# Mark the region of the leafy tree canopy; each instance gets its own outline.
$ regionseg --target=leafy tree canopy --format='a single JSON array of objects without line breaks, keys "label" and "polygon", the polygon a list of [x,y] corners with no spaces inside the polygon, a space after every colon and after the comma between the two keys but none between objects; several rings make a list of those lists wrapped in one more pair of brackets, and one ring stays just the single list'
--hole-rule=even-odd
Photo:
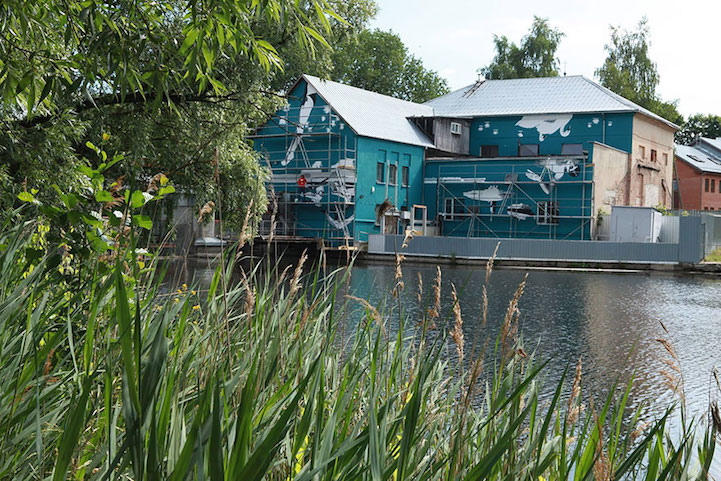
[{"label": "leafy tree canopy", "polygon": [[421,60],[409,53],[399,36],[392,32],[366,29],[338,44],[332,56],[333,67],[330,75],[332,79],[358,87],[410,101],[421,103],[447,93],[449,89],[446,81],[435,72],[425,68]]},{"label": "leafy tree canopy", "polygon": [[698,137],[715,138],[721,137],[721,116],[708,114],[696,114],[689,117],[683,125],[683,129],[676,134],[676,142],[686,145],[692,144]]},{"label": "leafy tree canopy", "polygon": [[649,28],[645,16],[634,31],[622,30],[618,27],[611,26],[611,42],[605,46],[607,57],[604,63],[596,72],[601,84],[614,92],[655,113],[677,124],[683,124],[683,116],[678,112],[677,101],[663,101],[658,95],[656,90],[660,79],[656,64],[649,58]]},{"label": "leafy tree canopy", "polygon": [[560,42],[564,34],[557,29],[550,26],[548,19],[534,16],[534,20],[529,32],[522,40],[520,45],[516,45],[505,36],[494,36],[496,55],[491,63],[487,66],[480,68],[479,72],[487,79],[506,79],[544,77],[551,77],[559,75],[558,67],[559,63],[556,54]]},{"label": "leafy tree canopy", "polygon": [[48,178],[61,185],[80,187],[73,166],[87,162],[86,140],[105,139],[106,147],[126,153],[124,163],[116,165],[110,175],[126,175],[125,182],[140,182],[160,170],[176,175],[175,183],[205,197],[224,194],[228,209],[241,210],[253,200],[259,213],[265,206],[262,184],[264,174],[250,148],[242,142],[247,128],[275,109],[283,100],[266,93],[270,75],[284,65],[280,51],[294,48],[311,57],[330,48],[326,39],[335,25],[344,23],[326,0],[211,0],[180,2],[173,0],[7,0],[0,8],[0,114],[4,123],[0,135],[0,176],[13,180],[0,201],[13,202],[18,190],[47,184]]}]

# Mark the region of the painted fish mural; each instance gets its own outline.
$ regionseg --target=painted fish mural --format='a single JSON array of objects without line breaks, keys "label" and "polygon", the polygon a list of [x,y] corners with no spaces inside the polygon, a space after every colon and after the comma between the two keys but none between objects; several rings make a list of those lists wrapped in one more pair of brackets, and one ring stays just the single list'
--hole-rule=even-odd
[{"label": "painted fish mural", "polygon": [[463,193],[464,196],[472,200],[490,202],[495,202],[503,200],[505,195],[501,192],[497,186],[491,186],[486,189],[481,189],[468,191]]},{"label": "painted fish mural", "polygon": [[536,129],[539,135],[539,141],[542,142],[546,136],[559,132],[562,137],[567,137],[572,132],[566,127],[572,118],[572,114],[560,114],[556,115],[524,115],[515,125],[525,129]]},{"label": "painted fish mural", "polygon": [[285,158],[281,163],[281,165],[286,166],[295,159],[296,152],[302,143],[302,135],[308,126],[309,121],[312,110],[317,100],[317,91],[310,85],[306,85],[306,92],[304,101],[300,108],[298,123],[296,127],[296,133],[287,151]]},{"label": "painted fish mural", "polygon": [[520,203],[515,203],[517,204],[512,204],[507,208],[507,212],[510,216],[522,221],[535,216],[535,214],[532,209],[528,204]]}]

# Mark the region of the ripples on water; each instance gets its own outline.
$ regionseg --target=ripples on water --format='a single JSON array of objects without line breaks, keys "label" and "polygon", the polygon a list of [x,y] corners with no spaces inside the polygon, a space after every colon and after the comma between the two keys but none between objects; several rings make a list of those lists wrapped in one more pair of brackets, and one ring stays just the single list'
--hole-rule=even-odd
[{"label": "ripples on water", "polygon": [[[521,313],[520,328],[527,350],[536,349],[541,359],[552,359],[545,373],[545,388],[550,391],[568,363],[572,369],[579,356],[583,359],[584,392],[605,397],[618,378],[623,388],[633,374],[635,379],[630,402],[632,408],[646,402],[643,417],[649,418],[661,412],[675,399],[665,385],[660,371],[669,369],[662,360],[671,358],[657,339],[663,337],[672,341],[680,361],[689,411],[702,414],[707,408],[710,395],[715,397],[711,374],[713,368],[721,364],[721,279],[655,275],[531,271],[519,307]],[[444,309],[451,309],[450,282],[457,286],[464,320],[464,332],[467,343],[476,336],[496,338],[508,303],[525,274],[523,270],[495,269],[489,287],[489,317],[485,332],[480,333],[481,291],[485,278],[484,268],[444,266],[442,270]],[[394,266],[372,265],[354,267],[349,289],[357,296],[368,298],[372,304],[382,302],[394,284]],[[407,265],[403,268],[406,287],[402,301],[410,315],[417,315],[417,272],[422,273],[426,294],[435,276],[435,267]],[[661,322],[667,327],[669,335],[662,330]]]}]

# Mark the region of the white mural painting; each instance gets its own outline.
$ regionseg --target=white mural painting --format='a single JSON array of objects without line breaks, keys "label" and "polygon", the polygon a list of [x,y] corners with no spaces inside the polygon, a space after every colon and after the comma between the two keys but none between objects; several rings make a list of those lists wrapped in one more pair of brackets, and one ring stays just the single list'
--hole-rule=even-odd
[{"label": "white mural painting", "polygon": [[567,128],[568,124],[572,118],[572,114],[559,114],[557,115],[524,115],[516,124],[516,126],[527,129],[536,129],[539,135],[539,141],[543,141],[546,136],[559,132],[562,137],[567,137],[571,133],[570,128]]},{"label": "white mural painting", "polygon": [[549,195],[552,188],[556,181],[560,180],[567,174],[573,177],[577,177],[581,171],[577,161],[572,159],[560,159],[548,158],[540,161],[539,164],[543,168],[540,174],[528,168],[525,175],[529,180],[537,182],[545,194]]},{"label": "white mural painting", "polygon": [[497,186],[492,186],[486,189],[481,189],[468,191],[463,193],[464,196],[472,200],[490,202],[495,202],[503,200],[504,196],[501,192]]},{"label": "white mural painting", "polygon": [[297,149],[301,146],[302,140],[302,135],[308,126],[311,113],[316,101],[317,91],[310,85],[306,85],[306,93],[304,101],[300,108],[298,123],[296,127],[296,133],[287,151],[285,158],[281,163],[284,166],[286,166],[295,159]]},{"label": "white mural painting", "polygon": [[355,216],[356,215],[352,215],[346,218],[339,219],[334,219],[330,214],[326,213],[326,217],[329,223],[336,229],[345,230],[350,223],[354,220]]},{"label": "white mural painting", "polygon": [[520,203],[512,204],[507,208],[507,211],[510,216],[522,221],[535,216],[535,214],[532,209],[528,204]]}]

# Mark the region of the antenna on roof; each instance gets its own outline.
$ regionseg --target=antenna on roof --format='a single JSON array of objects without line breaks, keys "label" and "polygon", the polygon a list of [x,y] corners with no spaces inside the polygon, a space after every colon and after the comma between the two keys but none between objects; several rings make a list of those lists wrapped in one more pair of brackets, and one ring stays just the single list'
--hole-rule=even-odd
[{"label": "antenna on roof", "polygon": [[565,78],[566,74],[567,67],[567,63],[565,60],[564,62],[564,68],[563,75]]}]

